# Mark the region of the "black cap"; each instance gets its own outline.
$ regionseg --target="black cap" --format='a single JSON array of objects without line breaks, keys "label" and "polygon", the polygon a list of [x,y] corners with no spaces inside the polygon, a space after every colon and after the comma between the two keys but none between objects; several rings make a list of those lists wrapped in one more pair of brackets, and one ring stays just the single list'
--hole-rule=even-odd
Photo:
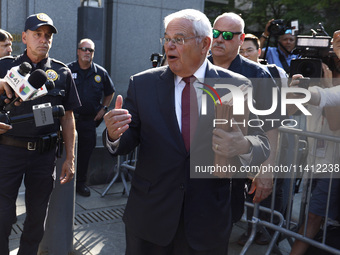
[{"label": "black cap", "polygon": [[47,25],[51,27],[52,28],[52,32],[56,34],[57,33],[57,29],[56,28],[53,24],[53,21],[47,14],[43,13],[37,13],[39,14],[34,14],[29,16],[26,20],[25,24],[25,28],[24,31],[30,30],[34,31],[40,27],[40,26]]}]

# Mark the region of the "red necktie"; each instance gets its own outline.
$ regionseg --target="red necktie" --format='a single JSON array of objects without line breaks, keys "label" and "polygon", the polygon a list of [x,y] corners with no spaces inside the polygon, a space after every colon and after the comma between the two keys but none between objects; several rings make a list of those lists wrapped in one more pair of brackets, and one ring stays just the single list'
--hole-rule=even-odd
[{"label": "red necktie", "polygon": [[182,79],[186,84],[183,90],[182,95],[182,115],[181,119],[182,123],[182,135],[185,145],[187,151],[191,150],[190,149],[190,144],[195,133],[197,123],[198,119],[198,106],[196,92],[193,84],[196,78],[193,76],[189,77],[185,77]]}]

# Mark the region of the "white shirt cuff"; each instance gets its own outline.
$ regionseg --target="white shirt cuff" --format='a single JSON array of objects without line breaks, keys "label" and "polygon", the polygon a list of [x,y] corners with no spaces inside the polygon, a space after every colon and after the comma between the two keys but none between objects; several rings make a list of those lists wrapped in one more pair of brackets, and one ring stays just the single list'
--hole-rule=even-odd
[{"label": "white shirt cuff", "polygon": [[244,154],[240,155],[238,155],[238,156],[240,160],[242,165],[245,166],[249,166],[251,161],[252,161],[253,149],[253,147],[250,141],[246,138],[250,143],[250,149],[249,153]]},{"label": "white shirt cuff", "polygon": [[120,138],[114,141],[110,141],[109,138],[107,131],[106,129],[106,146],[110,153],[113,154],[117,151],[120,141]]}]

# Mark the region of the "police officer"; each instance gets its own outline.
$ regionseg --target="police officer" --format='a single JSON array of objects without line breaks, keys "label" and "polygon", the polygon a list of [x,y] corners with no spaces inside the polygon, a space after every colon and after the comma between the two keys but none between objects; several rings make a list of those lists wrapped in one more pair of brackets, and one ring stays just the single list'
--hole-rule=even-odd
[{"label": "police officer", "polygon": [[[9,69],[27,61],[32,67],[32,71],[38,68],[46,72],[48,78],[54,81],[56,87],[45,96],[30,101],[26,101],[11,110],[10,115],[13,116],[32,113],[32,106],[47,103],[54,105],[62,105],[65,110],[65,115],[59,118],[54,118],[53,124],[36,127],[34,120],[11,125],[14,127],[0,136],[0,255],[9,255],[8,239],[16,214],[16,200],[21,182],[24,177],[25,193],[26,217],[18,251],[18,255],[30,255],[37,254],[39,244],[43,236],[44,230],[44,224],[49,198],[53,188],[54,180],[58,135],[61,124],[62,130],[62,135],[65,145],[66,157],[59,180],[61,184],[68,183],[74,176],[74,162],[75,124],[72,109],[81,106],[70,70],[61,62],[49,57],[48,53],[52,44],[53,36],[57,31],[51,18],[43,12],[29,16],[25,23],[25,29],[22,35],[22,41],[27,47],[24,53],[16,57],[6,57],[0,60],[0,77],[4,77]],[[7,83],[1,78],[0,83],[0,91],[5,89],[8,97],[14,96],[10,91]]]},{"label": "police officer", "polygon": [[85,184],[87,180],[87,171],[90,157],[96,144],[96,128],[103,119],[103,115],[106,113],[114,95],[114,86],[110,77],[106,70],[104,68],[93,62],[95,47],[93,40],[86,38],[79,41],[77,52],[78,60],[67,65],[71,71],[82,103],[81,107],[74,110],[76,121],[76,129],[78,133],[77,172],[77,181],[76,190],[79,195],[86,196],[90,196],[90,190]]}]

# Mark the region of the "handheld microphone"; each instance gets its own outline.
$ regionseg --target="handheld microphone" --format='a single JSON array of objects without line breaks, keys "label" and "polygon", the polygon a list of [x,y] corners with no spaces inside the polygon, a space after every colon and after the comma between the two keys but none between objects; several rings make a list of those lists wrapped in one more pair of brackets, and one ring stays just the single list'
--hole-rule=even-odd
[{"label": "handheld microphone", "polygon": [[[4,101],[7,99],[6,94],[2,95],[0,101],[0,107],[5,107],[4,111],[9,111],[13,106],[15,102],[21,99],[24,101],[31,100],[36,98],[47,94],[47,90],[44,84],[47,80],[47,76],[45,72],[41,69],[37,69],[30,74],[32,75],[28,75],[27,71],[31,70],[30,64],[24,61],[20,66],[16,66],[11,68],[7,73],[5,77],[6,82],[9,84],[12,89],[19,97],[14,98],[11,103],[6,105]],[[43,88],[40,90],[41,86]]]},{"label": "handheld microphone", "polygon": [[[43,70],[36,72],[35,71],[30,75],[27,73],[32,69],[29,63],[24,62],[19,66],[15,66],[10,69],[7,73],[5,77],[6,81],[17,95],[24,101],[25,101],[39,88],[46,82],[47,78],[46,73],[42,74]],[[31,77],[33,73],[37,73],[32,77]],[[46,79],[42,78],[45,74]],[[32,83],[28,82],[29,79]]]},{"label": "handheld microphone", "polygon": [[53,106],[52,107],[50,103],[45,103],[47,104],[42,104],[33,106],[33,111],[34,112],[21,115],[13,116],[11,117],[9,114],[5,113],[0,113],[0,122],[2,122],[10,125],[24,122],[34,120],[37,127],[39,126],[43,126],[51,124],[55,123],[54,122],[53,118],[57,118],[61,117],[65,115],[65,110],[63,106],[64,105],[59,105]]},{"label": "handheld microphone", "polygon": [[[29,100],[33,100],[39,97],[46,95],[48,92],[49,91],[54,89],[55,88],[55,84],[54,84],[53,80],[48,79],[43,86],[42,86],[38,89],[36,91],[30,98]],[[41,69],[36,69],[39,70]]]}]

